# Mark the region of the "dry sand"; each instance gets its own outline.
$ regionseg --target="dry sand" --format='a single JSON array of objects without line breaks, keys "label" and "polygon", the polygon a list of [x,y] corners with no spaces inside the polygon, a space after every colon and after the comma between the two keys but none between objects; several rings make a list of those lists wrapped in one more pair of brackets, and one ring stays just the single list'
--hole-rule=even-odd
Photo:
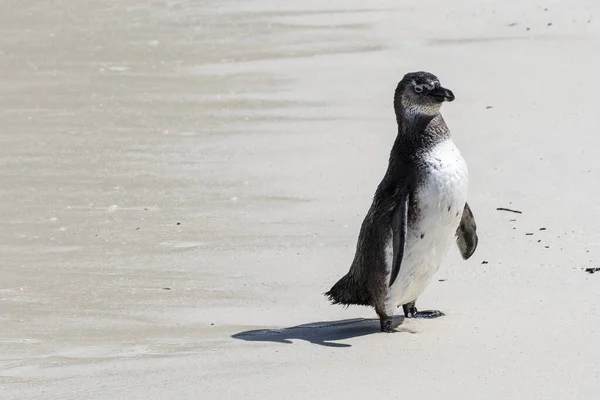
[{"label": "dry sand", "polygon": [[[0,6],[0,399],[598,399],[600,395],[600,275],[585,274],[583,268],[599,266],[600,134],[596,114],[600,84],[600,4],[596,1],[327,1],[193,1],[189,0],[61,1],[4,0]],[[405,321],[396,335],[380,334],[372,309],[331,307],[322,294],[348,269],[360,224],[385,168],[396,130],[391,103],[394,86],[406,71],[431,70],[458,98],[442,111],[471,169],[469,200],[479,224],[480,246],[471,260],[463,263],[455,248],[419,303],[422,308],[441,308],[448,316],[434,321]],[[495,210],[497,206],[520,209],[520,215]]]}]

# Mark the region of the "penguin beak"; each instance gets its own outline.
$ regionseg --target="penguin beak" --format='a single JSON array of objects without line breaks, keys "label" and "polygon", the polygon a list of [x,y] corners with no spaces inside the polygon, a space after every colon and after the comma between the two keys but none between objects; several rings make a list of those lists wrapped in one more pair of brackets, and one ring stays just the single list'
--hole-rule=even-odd
[{"label": "penguin beak", "polygon": [[436,88],[429,93],[429,97],[430,96],[437,101],[440,102],[448,101],[449,102],[454,101],[455,97],[452,91],[448,89],[444,88],[440,86],[440,87]]}]

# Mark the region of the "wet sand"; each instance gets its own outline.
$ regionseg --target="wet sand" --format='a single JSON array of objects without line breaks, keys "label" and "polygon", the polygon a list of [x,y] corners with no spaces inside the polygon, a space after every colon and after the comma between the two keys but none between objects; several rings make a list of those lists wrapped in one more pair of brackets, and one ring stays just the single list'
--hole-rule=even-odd
[{"label": "wet sand", "polygon": [[[600,390],[600,349],[595,344],[600,328],[598,276],[583,271],[598,264],[600,235],[597,101],[600,33],[600,6],[591,1],[552,2],[524,5],[519,1],[400,2],[202,1],[140,1],[43,2],[7,0],[0,7],[0,260],[0,390],[2,399],[338,399],[400,397],[436,399],[596,399]],[[331,307],[322,294],[349,268],[358,229],[385,168],[396,130],[391,101],[395,84],[407,70],[431,70],[458,96],[442,112],[470,166],[470,201],[480,229],[480,247],[471,260],[463,262],[454,248],[435,280],[419,301],[421,308],[441,308],[448,316],[435,321],[404,321],[395,335],[379,334],[372,309]],[[516,208],[523,214],[496,211],[497,207]]]}]

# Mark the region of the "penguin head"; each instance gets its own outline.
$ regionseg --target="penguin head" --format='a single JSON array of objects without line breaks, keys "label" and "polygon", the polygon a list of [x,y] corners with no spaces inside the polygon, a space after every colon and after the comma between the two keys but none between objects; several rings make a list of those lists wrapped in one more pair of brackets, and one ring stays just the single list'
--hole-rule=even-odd
[{"label": "penguin head", "polygon": [[396,113],[406,114],[429,115],[434,115],[438,113],[442,103],[446,101],[453,101],[455,98],[452,91],[441,86],[438,78],[434,75],[427,72],[421,71],[417,72],[407,73],[398,84],[395,92],[394,103]]}]

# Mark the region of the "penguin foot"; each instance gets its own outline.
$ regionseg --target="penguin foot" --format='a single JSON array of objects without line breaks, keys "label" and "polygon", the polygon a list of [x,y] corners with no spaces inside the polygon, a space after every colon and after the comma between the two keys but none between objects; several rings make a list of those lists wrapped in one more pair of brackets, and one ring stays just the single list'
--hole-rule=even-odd
[{"label": "penguin foot", "polygon": [[416,307],[413,302],[408,304],[404,305],[403,306],[404,313],[406,318],[416,318],[431,319],[440,317],[445,315],[444,313],[438,310],[432,310],[418,311]]},{"label": "penguin foot", "polygon": [[424,311],[418,311],[414,313],[412,318],[435,319],[433,318],[436,318],[441,317],[445,315],[442,311],[436,310],[426,310]]},{"label": "penguin foot", "polygon": [[392,318],[380,318],[380,324],[381,332],[389,333],[393,333],[395,331],[392,326]]}]

